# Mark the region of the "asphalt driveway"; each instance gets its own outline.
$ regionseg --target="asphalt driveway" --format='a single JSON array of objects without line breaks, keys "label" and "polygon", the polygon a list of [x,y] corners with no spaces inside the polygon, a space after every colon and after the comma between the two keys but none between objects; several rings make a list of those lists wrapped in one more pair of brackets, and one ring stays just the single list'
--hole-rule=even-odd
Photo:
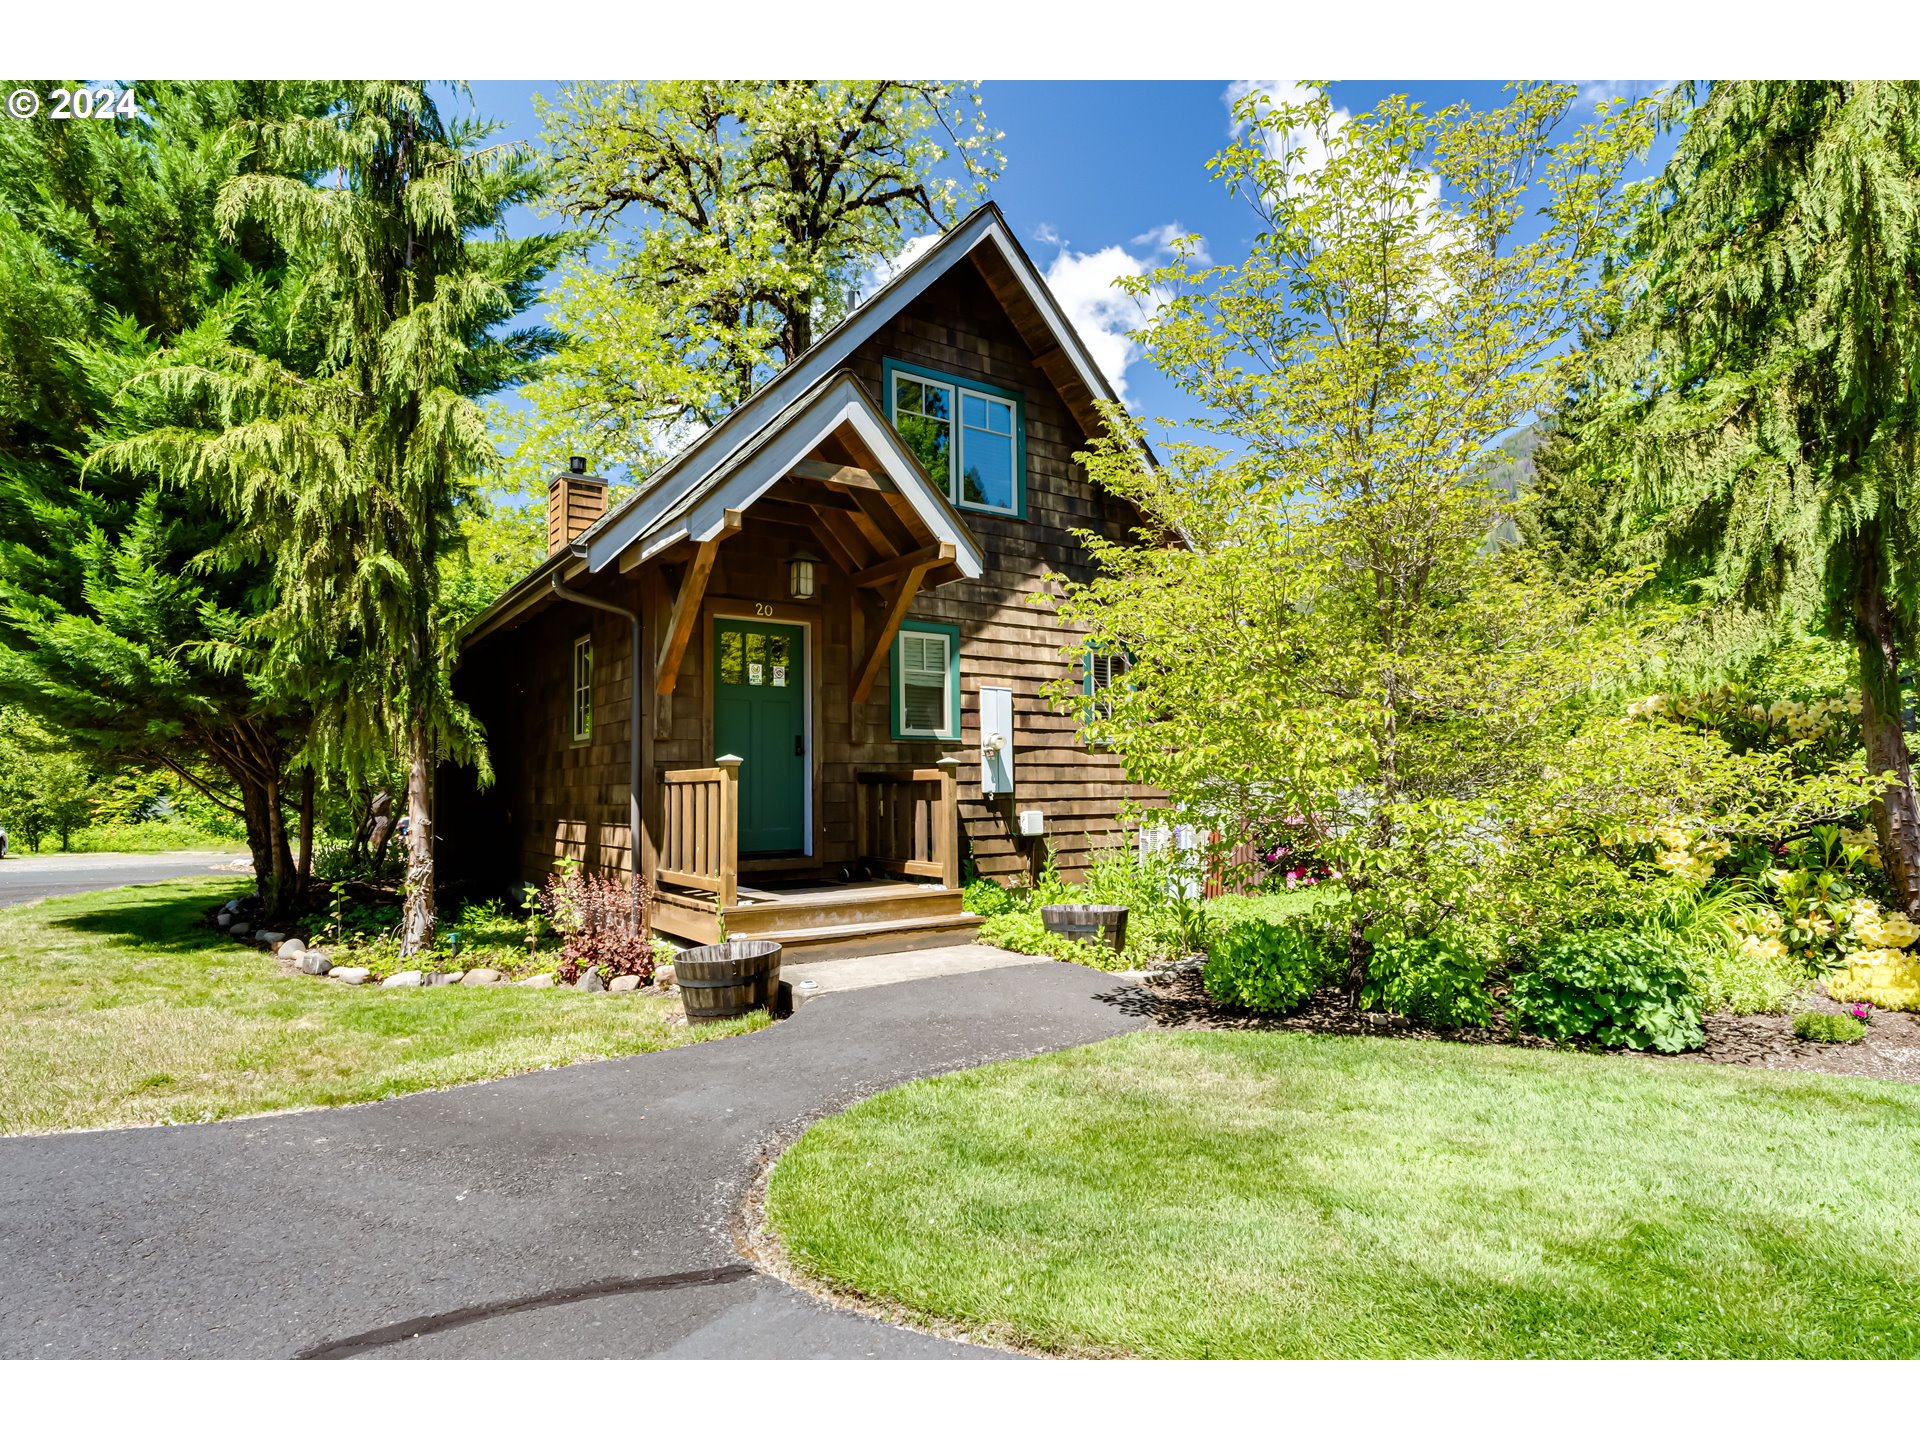
[{"label": "asphalt driveway", "polygon": [[768,1147],[821,1115],[912,1077],[1087,1043],[1140,1026],[1113,977],[1054,961],[830,994],[761,1033],[352,1108],[204,1125],[0,1139],[0,1356],[843,1357],[987,1354],[830,1309],[741,1264],[731,1237],[745,1189]]},{"label": "asphalt driveway", "polygon": [[54,896],[162,881],[209,873],[248,874],[226,868],[246,855],[238,853],[188,852],[153,854],[89,854],[23,855],[17,851],[0,861],[0,908]]}]

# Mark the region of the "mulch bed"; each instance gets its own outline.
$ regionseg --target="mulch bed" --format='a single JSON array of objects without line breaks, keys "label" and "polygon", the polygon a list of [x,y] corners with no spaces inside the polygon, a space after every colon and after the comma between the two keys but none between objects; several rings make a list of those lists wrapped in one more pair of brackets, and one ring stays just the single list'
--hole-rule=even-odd
[{"label": "mulch bed", "polygon": [[[1444,1031],[1422,1026],[1404,1018],[1352,1009],[1335,988],[1315,992],[1298,1011],[1281,1017],[1220,1008],[1204,994],[1198,966],[1188,964],[1148,973],[1144,983],[1108,998],[1121,1009],[1169,1029],[1272,1030],[1351,1036],[1399,1037],[1551,1049],[1553,1042],[1511,1031],[1500,1017],[1493,1028]],[[1848,1046],[1801,1041],[1792,1032],[1792,1014],[1707,1015],[1702,1023],[1707,1039],[1702,1049],[1676,1056],[1649,1056],[1654,1059],[1804,1071],[1920,1083],[1920,1015],[1880,1011],[1874,1013],[1864,1040]],[[1804,1007],[1841,1014],[1846,1008],[1820,995],[1809,999]]]}]

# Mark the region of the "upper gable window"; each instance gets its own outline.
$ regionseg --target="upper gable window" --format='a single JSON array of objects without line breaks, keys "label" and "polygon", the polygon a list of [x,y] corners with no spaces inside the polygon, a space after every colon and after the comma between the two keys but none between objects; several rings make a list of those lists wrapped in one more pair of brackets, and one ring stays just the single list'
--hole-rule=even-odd
[{"label": "upper gable window", "polygon": [[1021,399],[1013,392],[890,361],[886,363],[890,419],[933,480],[961,508],[1013,515],[1024,514],[1024,432]]}]

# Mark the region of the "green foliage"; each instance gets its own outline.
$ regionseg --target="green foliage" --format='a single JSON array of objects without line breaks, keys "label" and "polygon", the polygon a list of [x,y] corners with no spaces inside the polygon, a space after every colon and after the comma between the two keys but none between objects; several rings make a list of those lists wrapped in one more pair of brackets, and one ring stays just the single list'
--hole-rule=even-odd
[{"label": "green foliage", "polygon": [[[289,173],[235,138],[238,122],[269,127],[326,113],[332,98],[323,85],[143,81],[139,115],[73,125],[43,116],[0,126],[0,701],[26,708],[75,750],[88,770],[165,769],[180,793],[191,791],[246,827],[257,867],[269,888],[292,869],[284,831],[273,824],[289,755],[301,740],[305,717],[263,683],[261,656],[242,631],[267,603],[258,556],[235,555],[219,570],[200,563],[226,529],[214,501],[165,463],[82,469],[96,446],[180,419],[172,403],[128,383],[162,350],[211,333],[254,345],[286,332],[285,252],[261,231],[226,232],[214,213],[223,188],[246,171],[265,184]],[[288,363],[302,364],[312,347],[294,335]]]},{"label": "green foliage", "polygon": [[1793,1031],[1798,1039],[1827,1044],[1852,1044],[1864,1039],[1868,1026],[1850,1015],[1808,1011],[1804,1011],[1794,1016]]},{"label": "green foliage", "polygon": [[[1246,836],[1284,815],[1352,898],[1351,937],[1378,923],[1419,935],[1401,901],[1439,912],[1496,888],[1471,867],[1485,853],[1515,857],[1542,818],[1540,799],[1596,692],[1618,682],[1661,617],[1624,611],[1630,577],[1557,574],[1536,549],[1489,543],[1515,516],[1519,488],[1488,450],[1563,388],[1560,346],[1605,300],[1592,271],[1625,209],[1619,175],[1652,131],[1646,107],[1606,108],[1558,145],[1548,141],[1576,104],[1571,86],[1521,85],[1500,109],[1423,111],[1399,96],[1350,121],[1316,88],[1295,104],[1249,98],[1236,113],[1241,135],[1210,167],[1263,221],[1249,253],[1238,265],[1206,265],[1191,238],[1171,265],[1124,286],[1157,306],[1140,337],[1154,363],[1203,408],[1217,445],[1179,439],[1158,448],[1165,464],[1144,469],[1143,430],[1119,410],[1083,458],[1094,480],[1144,513],[1146,546],[1082,535],[1098,566],[1091,581],[1062,580],[1056,609],[1094,644],[1138,656],[1125,686],[1082,722],[1088,737],[1112,748],[1134,781],[1159,789],[1221,836]],[[1050,689],[1062,709],[1084,705],[1070,678]]]},{"label": "green foliage", "polygon": [[1454,933],[1421,937],[1390,936],[1377,941],[1370,955],[1361,997],[1364,1007],[1403,1015],[1439,1028],[1483,1027],[1491,1022],[1492,1002],[1486,988],[1489,962],[1485,952]]},{"label": "green foliage", "polygon": [[59,850],[70,850],[74,833],[90,823],[95,779],[82,759],[20,711],[0,707],[0,828],[6,829],[15,848],[23,844],[37,853],[49,837],[57,838]]},{"label": "green foliage", "polygon": [[982,878],[967,883],[963,891],[963,903],[966,911],[984,918],[990,918],[1005,914],[1020,907],[1020,900],[1014,893],[994,880]]},{"label": "green foliage", "polygon": [[1342,966],[1330,952],[1319,929],[1304,920],[1275,923],[1257,919],[1244,919],[1222,926],[1212,943],[1201,976],[1208,995],[1222,1005],[1265,1013],[1287,1013],[1297,1009],[1316,988],[1334,977]]},{"label": "green foliage", "polygon": [[[1623,303],[1596,332],[1586,373],[1561,421],[1571,440],[1565,466],[1587,488],[1612,494],[1613,555],[1658,564],[1662,589],[1699,602],[1695,634],[1674,662],[1695,670],[1723,669],[1807,627],[1853,651],[1868,769],[1908,775],[1901,679],[1920,641],[1920,473],[1912,461],[1920,436],[1920,302],[1912,278],[1920,252],[1920,82],[1722,81],[1687,89],[1684,132],[1659,180],[1644,188],[1619,257]],[[1920,915],[1920,806],[1904,777],[1886,786],[1880,839],[1901,908]]]},{"label": "green foliage", "polygon": [[556,455],[583,453],[608,472],[640,476],[691,435],[712,424],[846,315],[850,297],[916,233],[949,225],[965,197],[983,194],[1001,163],[976,90],[940,81],[665,81],[574,84],[555,102],[537,101],[555,167],[551,208],[590,227],[596,249],[578,249],[563,269],[551,301],[556,324],[570,342],[528,392],[531,409],[500,417],[513,437],[523,479],[541,484]]},{"label": "green foliage", "polygon": [[1627,929],[1569,931],[1543,944],[1530,969],[1514,980],[1507,1011],[1519,1028],[1562,1042],[1580,1041],[1673,1053],[1697,1047],[1704,1038],[1700,1023],[1700,1005],[1683,960],[1656,935]]},{"label": "green foliage", "polygon": [[215,564],[265,565],[273,576],[272,607],[225,639],[230,648],[259,648],[267,692],[297,698],[316,712],[308,756],[353,782],[385,769],[398,749],[409,767],[408,918],[403,943],[409,953],[432,942],[434,859],[428,797],[434,765],[447,758],[471,763],[490,779],[478,725],[451,691],[450,617],[441,600],[441,560],[452,549],[458,507],[499,458],[477,398],[524,377],[556,338],[543,328],[501,329],[534,300],[537,283],[566,246],[556,236],[502,239],[505,215],[541,193],[542,171],[519,149],[485,144],[496,126],[445,121],[422,81],[342,81],[324,114],[236,122],[231,141],[264,162],[224,182],[213,210],[223,236],[268,235],[285,253],[293,301],[263,345],[248,344],[228,324],[210,321],[156,358],[138,378],[168,417],[99,449],[106,468],[158,471],[215,499],[233,528],[213,553]]},{"label": "green foliage", "polygon": [[1114,968],[1118,958],[1109,947],[1084,940],[1054,934],[1047,931],[1037,908],[1008,910],[987,919],[980,927],[979,942],[1022,954],[1050,957],[1088,965],[1094,968]]}]

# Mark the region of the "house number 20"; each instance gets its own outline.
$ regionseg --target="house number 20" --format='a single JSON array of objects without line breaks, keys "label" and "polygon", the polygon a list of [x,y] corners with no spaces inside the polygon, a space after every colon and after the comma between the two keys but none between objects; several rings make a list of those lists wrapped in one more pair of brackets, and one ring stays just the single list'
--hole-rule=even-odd
[{"label": "house number 20", "polygon": [[766,617],[772,616],[774,612],[774,607],[770,604],[763,602],[756,602],[755,607],[755,612],[757,616]]}]

